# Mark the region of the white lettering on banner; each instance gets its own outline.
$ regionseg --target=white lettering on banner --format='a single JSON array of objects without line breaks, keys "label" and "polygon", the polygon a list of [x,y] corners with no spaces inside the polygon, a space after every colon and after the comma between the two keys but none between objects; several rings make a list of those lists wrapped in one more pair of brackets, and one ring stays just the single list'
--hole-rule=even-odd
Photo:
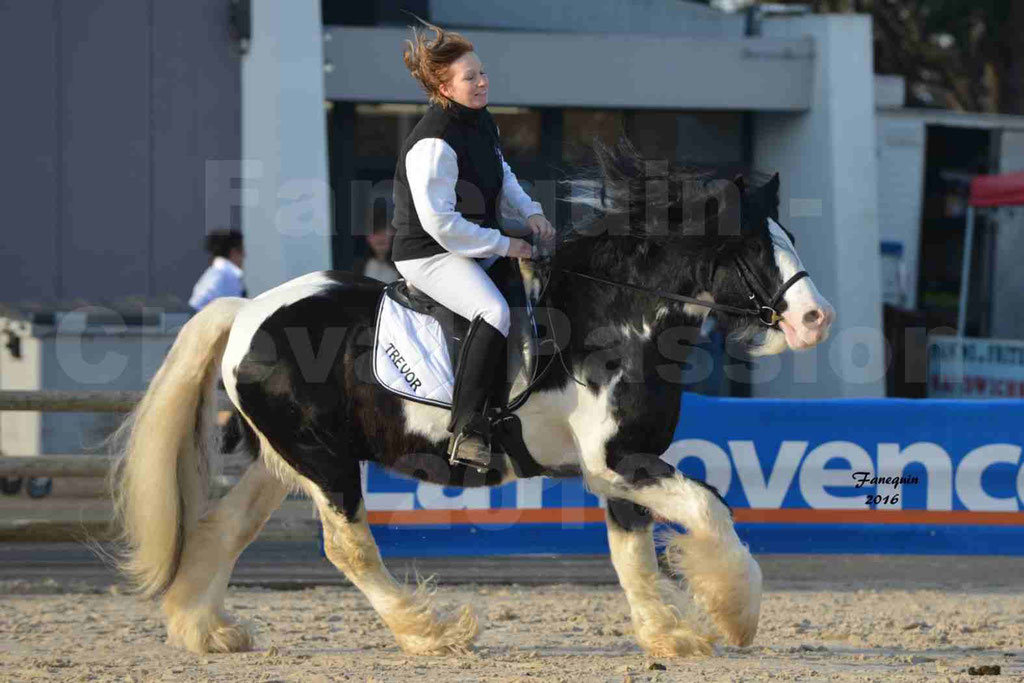
[{"label": "white lettering on banner", "polygon": [[661,458],[678,469],[681,462],[690,457],[698,459],[703,463],[705,472],[704,482],[716,488],[724,497],[731,484],[732,474],[732,467],[728,455],[717,445],[709,441],[701,439],[683,439],[672,443],[669,448]]},{"label": "white lettering on banner", "polygon": [[543,484],[545,480],[540,478],[531,478],[533,479],[516,480],[516,507],[522,509],[534,509],[542,507],[542,502]]},{"label": "white lettering on banner", "polygon": [[[877,451],[878,477],[900,477],[911,462],[923,465],[927,475],[926,510],[953,510],[953,469],[951,459],[944,449],[937,444],[926,442],[913,443],[901,450],[898,443],[879,443]],[[899,496],[894,503],[887,504],[885,509],[902,509],[904,496]]]},{"label": "white lettering on banner", "polygon": [[729,441],[728,445],[733,457],[737,473],[747,498],[749,506],[755,508],[780,508],[808,445],[807,441],[784,441],[780,446],[777,457],[766,478],[763,472],[753,441]]},{"label": "white lettering on banner", "polygon": [[364,502],[367,510],[399,511],[406,510],[413,510],[415,506],[415,494],[411,492],[368,492],[368,466],[367,462],[361,462],[361,483]]},{"label": "white lettering on banner", "polygon": [[[854,484],[853,472],[867,472],[873,477],[874,468],[871,458],[865,450],[855,443],[844,441],[834,441],[821,444],[808,454],[801,468],[799,477],[800,491],[809,506],[820,509],[847,509],[864,507],[864,499],[858,492],[851,496],[836,496],[825,491],[825,486],[850,487]],[[843,469],[825,469],[825,465],[834,458],[843,459],[850,463],[851,467]]]},{"label": "white lettering on banner", "polygon": [[431,483],[419,482],[416,492],[417,500],[424,509],[450,510],[459,509],[485,509],[490,508],[490,488],[484,487],[462,489],[458,494],[450,496],[445,494],[443,487]]},{"label": "white lettering on banner", "polygon": [[1011,497],[999,498],[990,495],[983,490],[981,484],[982,475],[989,466],[1000,463],[1016,466],[1020,460],[1021,447],[1010,444],[991,444],[974,449],[968,453],[959,464],[956,474],[956,485],[957,493],[961,501],[968,510],[1003,511],[1016,511],[1019,503]]},{"label": "white lettering on banner", "polygon": [[1024,502],[1024,466],[1018,471],[1017,482],[1017,493],[1020,500]]},{"label": "white lettering on banner", "polygon": [[[1019,511],[1024,500],[1024,471],[1021,445],[1001,443],[981,445],[967,453],[958,463],[936,442],[915,442],[904,447],[894,442],[877,443],[875,461],[861,445],[847,441],[831,441],[819,444],[808,453],[809,442],[798,440],[781,441],[775,461],[762,463],[753,440],[728,440],[728,451],[706,439],[682,439],[671,444],[662,459],[679,469],[687,458],[696,458],[704,466],[704,480],[725,496],[732,485],[734,468],[747,505],[753,508],[780,509],[796,477],[803,501],[813,509],[865,509],[864,496],[871,486],[858,488],[858,480],[876,477],[885,478],[899,478],[914,464],[924,468],[926,481],[925,510],[953,510],[956,499],[969,511]],[[361,485],[368,510],[459,509],[486,509],[490,507],[490,490],[483,487],[464,490],[448,496],[441,486],[418,481],[415,491],[370,491],[365,466]],[[556,479],[539,478],[515,481],[514,506],[519,509],[543,508],[543,491],[555,486],[561,494],[550,502],[558,507],[578,507],[587,505],[582,488],[564,487]],[[983,474],[996,464],[1018,468],[1013,480],[1017,495],[996,496],[982,487]],[[884,509],[905,509],[903,494],[896,502],[885,505]],[[844,461],[846,466],[825,468],[833,459]],[[511,490],[502,504],[513,503]],[[841,488],[840,492],[826,491],[826,487]],[[853,473],[866,473],[856,479]]]}]

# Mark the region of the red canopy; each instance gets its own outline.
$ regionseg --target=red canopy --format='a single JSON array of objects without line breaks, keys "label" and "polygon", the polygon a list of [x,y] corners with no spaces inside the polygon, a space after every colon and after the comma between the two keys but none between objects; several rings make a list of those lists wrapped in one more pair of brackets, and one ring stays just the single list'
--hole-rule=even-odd
[{"label": "red canopy", "polygon": [[970,205],[977,207],[992,207],[1016,205],[1024,205],[1024,172],[999,175],[983,175],[974,177],[970,184]]}]

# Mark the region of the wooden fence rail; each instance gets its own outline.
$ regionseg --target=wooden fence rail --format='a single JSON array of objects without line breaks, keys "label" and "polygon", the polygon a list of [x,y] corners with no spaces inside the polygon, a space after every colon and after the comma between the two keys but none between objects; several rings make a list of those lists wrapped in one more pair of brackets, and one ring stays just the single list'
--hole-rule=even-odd
[{"label": "wooden fence rail", "polygon": [[[89,412],[130,412],[143,396],[144,391],[75,391],[42,390],[38,391],[0,391],[0,411]],[[218,391],[218,409],[230,410],[232,406],[228,397],[223,391]]]},{"label": "wooden fence rail", "polygon": [[113,456],[89,454],[65,454],[63,455],[49,455],[14,457],[10,456],[0,456],[0,476],[13,478],[20,477],[76,477],[105,477],[115,459]]},{"label": "wooden fence rail", "polygon": [[[74,391],[43,390],[39,391],[0,391],[0,411],[85,412],[100,412],[123,413],[130,412],[144,395],[144,391]],[[12,478],[21,477],[105,477],[114,460],[113,456],[100,454],[48,454],[25,456],[0,456],[0,476]],[[232,406],[225,392],[217,391],[217,397],[219,410],[230,410]]]},{"label": "wooden fence rail", "polygon": [[[91,479],[105,479],[115,461],[115,456],[91,454],[66,454],[61,455],[27,456],[0,456],[0,477],[12,478],[29,477],[46,477],[84,480]],[[214,495],[221,495],[234,484],[251,462],[250,458],[243,454],[220,454],[211,456],[211,467],[217,471],[211,474],[211,484]],[[79,492],[79,496],[93,497],[106,495],[106,487],[92,485],[85,487],[85,493]]]},{"label": "wooden fence rail", "polygon": [[[70,489],[78,491],[73,519],[68,516],[68,503],[54,504],[50,501],[35,501],[34,505],[43,504],[43,516],[30,505],[7,499],[0,525],[0,541],[56,541],[81,540],[84,531],[93,539],[106,538],[109,532],[110,518],[109,502],[97,513],[96,503],[87,502],[88,498],[107,498],[108,494],[103,482],[116,460],[113,455],[76,453],[18,456],[0,455],[0,477],[11,480],[29,477],[48,477],[56,479],[75,479],[74,483],[68,482]],[[144,391],[74,391],[41,390],[37,391],[0,391],[0,411],[129,413],[144,396]],[[211,493],[216,497],[224,495],[233,485],[249,463],[248,457],[234,454],[219,454],[211,457]],[[219,421],[223,424],[233,407],[223,390],[217,392],[217,407],[221,412]],[[308,538],[308,529],[303,535]]]}]

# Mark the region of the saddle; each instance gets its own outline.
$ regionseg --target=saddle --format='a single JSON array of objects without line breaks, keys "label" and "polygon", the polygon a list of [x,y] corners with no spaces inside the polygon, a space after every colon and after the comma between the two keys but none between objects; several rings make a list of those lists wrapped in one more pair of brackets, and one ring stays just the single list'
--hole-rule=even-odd
[{"label": "saddle", "polygon": [[[373,354],[373,373],[380,386],[403,398],[448,409],[451,407],[457,358],[471,321],[457,315],[405,281],[399,280],[386,286],[379,300]],[[501,257],[486,271],[509,303],[512,319],[508,338],[509,358],[508,378],[533,377],[536,362],[537,334],[532,305],[526,294],[517,261]]]},{"label": "saddle", "polygon": [[[451,408],[457,358],[470,323],[402,280],[386,285],[379,301],[373,353],[373,373],[378,383],[387,390],[406,399],[447,409]],[[490,417],[492,425],[492,453],[506,455],[517,476],[523,478],[539,476],[544,470],[531,456],[523,439],[521,422],[509,407],[523,402],[536,372],[538,337],[531,299],[526,294],[518,263],[515,259],[500,258],[487,271],[508,302],[511,314],[511,323],[508,340],[509,358],[508,377],[515,380],[506,390],[521,387],[519,394],[510,400],[507,393],[503,405],[495,407]]]}]

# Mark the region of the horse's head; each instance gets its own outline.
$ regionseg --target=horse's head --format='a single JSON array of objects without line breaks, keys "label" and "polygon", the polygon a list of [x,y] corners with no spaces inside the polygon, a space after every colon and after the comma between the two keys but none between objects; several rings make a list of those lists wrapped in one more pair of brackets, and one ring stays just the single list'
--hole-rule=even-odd
[{"label": "horse's head", "polygon": [[835,315],[833,307],[818,290],[810,276],[800,274],[806,272],[796,249],[794,236],[780,224],[778,216],[779,196],[779,177],[776,173],[770,180],[756,188],[749,188],[741,175],[732,180],[739,196],[738,236],[734,239],[724,234],[718,253],[718,267],[713,276],[710,293],[716,302],[739,307],[754,305],[758,307],[766,306],[764,318],[757,320],[735,316],[730,326],[737,336],[752,340],[751,351],[757,355],[767,355],[787,350],[804,350],[827,340]]},{"label": "horse's head", "polygon": [[682,311],[691,317],[707,315],[712,309],[734,338],[745,340],[754,356],[808,348],[826,340],[836,313],[806,274],[795,247],[794,238],[778,221],[779,176],[751,185],[745,177],[717,169],[673,168],[666,162],[643,159],[624,138],[614,149],[596,146],[600,167],[572,182],[570,202],[591,212],[572,221],[575,232],[612,238],[592,242],[588,249],[591,271],[620,272],[619,279],[700,299],[712,305],[708,308],[689,303]]}]

